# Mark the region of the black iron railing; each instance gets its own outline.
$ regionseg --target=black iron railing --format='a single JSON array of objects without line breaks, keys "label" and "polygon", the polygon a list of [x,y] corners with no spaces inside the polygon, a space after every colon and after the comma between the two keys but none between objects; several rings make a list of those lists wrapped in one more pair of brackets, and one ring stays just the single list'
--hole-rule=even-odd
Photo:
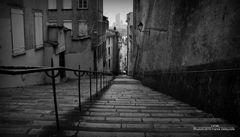
[{"label": "black iron railing", "polygon": [[[15,67],[9,66],[0,66],[0,74],[11,75],[20,75],[34,73],[38,73],[42,72],[46,73],[47,76],[51,78],[52,82],[51,81],[52,86],[54,102],[55,113],[57,130],[59,130],[60,129],[58,111],[57,98],[56,89],[56,85],[55,78],[56,78],[60,75],[60,71],[69,71],[74,73],[74,74],[78,79],[78,89],[79,111],[81,111],[81,86],[80,81],[81,83],[81,77],[86,76],[90,77],[89,78],[89,85],[90,101],[92,101],[92,78],[95,77],[96,79],[96,94],[98,97],[98,78],[100,81],[100,91],[101,91],[108,87],[111,83],[114,77],[110,78],[112,79],[107,79],[106,76],[114,76],[110,73],[102,72],[91,71],[91,67],[89,70],[90,71],[82,70],[80,68],[80,64],[78,68],[79,69],[74,69],[63,67],[54,67],[53,59],[51,59],[51,67],[23,67],[13,66]],[[56,74],[55,71],[58,71]]]}]

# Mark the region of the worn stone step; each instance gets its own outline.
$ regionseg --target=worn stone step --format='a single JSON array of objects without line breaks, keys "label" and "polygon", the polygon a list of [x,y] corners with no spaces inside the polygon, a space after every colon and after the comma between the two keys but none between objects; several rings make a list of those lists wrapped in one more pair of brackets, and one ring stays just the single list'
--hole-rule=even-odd
[{"label": "worn stone step", "polygon": [[102,132],[86,131],[77,131],[68,130],[64,131],[66,136],[68,137],[69,136],[74,136],[89,137],[143,137],[145,136],[144,133],[140,132]]}]

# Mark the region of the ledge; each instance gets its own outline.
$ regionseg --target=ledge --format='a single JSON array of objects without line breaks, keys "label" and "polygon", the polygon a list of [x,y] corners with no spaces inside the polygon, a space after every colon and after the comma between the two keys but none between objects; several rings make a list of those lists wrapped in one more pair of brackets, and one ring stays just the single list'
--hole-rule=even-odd
[{"label": "ledge", "polygon": [[[53,47],[58,46],[60,44],[56,41],[47,41],[43,43],[45,44],[43,45],[46,45],[46,47]],[[50,45],[51,45],[52,46],[50,46]]]},{"label": "ledge", "polygon": [[57,9],[48,9],[48,11],[57,11]]},{"label": "ledge", "polygon": [[85,36],[79,37],[80,36],[76,37],[73,37],[72,40],[75,41],[79,41],[87,39],[91,39],[91,36],[87,35],[89,36]]}]

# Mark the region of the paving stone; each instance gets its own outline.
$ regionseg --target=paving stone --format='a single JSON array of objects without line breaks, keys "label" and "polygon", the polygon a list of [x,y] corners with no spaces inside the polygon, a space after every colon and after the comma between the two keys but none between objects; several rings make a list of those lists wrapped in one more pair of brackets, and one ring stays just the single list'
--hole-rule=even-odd
[{"label": "paving stone", "polygon": [[115,108],[120,109],[145,109],[147,107],[145,106],[115,106]]},{"label": "paving stone", "polygon": [[115,112],[91,112],[90,115],[93,116],[116,116],[120,114],[116,112]]},{"label": "paving stone", "polygon": [[106,109],[94,108],[90,108],[89,111],[103,112],[115,112],[117,110],[115,109]]},{"label": "paving stone", "polygon": [[117,112],[139,112],[141,110],[135,109],[117,109]]},{"label": "paving stone", "polygon": [[85,127],[90,128],[111,128],[109,129],[114,128],[121,128],[121,124],[119,123],[113,123],[115,124],[109,123],[94,123],[84,122],[80,122],[80,123],[79,127],[83,127],[87,128]]},{"label": "paving stone", "polygon": [[166,123],[168,124],[162,123],[160,124],[154,124],[154,128],[159,129],[157,130],[170,131],[193,131],[193,125],[189,124],[174,124]]},{"label": "paving stone", "polygon": [[111,121],[119,121],[132,122],[141,122],[141,118],[130,118],[126,117],[128,118],[124,117],[106,117],[106,120]]},{"label": "paving stone", "polygon": [[72,136],[76,135],[78,137],[144,137],[144,133],[127,132],[97,132],[81,131],[65,131],[65,135],[68,136]]},{"label": "paving stone", "polygon": [[146,117],[151,115],[147,113],[120,113],[120,116],[124,116],[133,117]]},{"label": "paving stone", "polygon": [[154,122],[152,123],[156,122],[167,123],[174,123],[182,121],[178,118],[142,118],[143,120],[143,122]]},{"label": "paving stone", "polygon": [[151,116],[156,117],[183,117],[184,115],[185,114],[177,113],[151,113]]},{"label": "paving stone", "polygon": [[149,129],[153,128],[153,125],[151,124],[122,124],[122,128],[136,128]]}]

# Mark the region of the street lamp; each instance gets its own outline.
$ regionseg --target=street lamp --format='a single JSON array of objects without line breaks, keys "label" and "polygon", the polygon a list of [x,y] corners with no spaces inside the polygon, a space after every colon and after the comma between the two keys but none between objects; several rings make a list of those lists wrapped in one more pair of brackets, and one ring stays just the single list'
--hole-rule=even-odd
[{"label": "street lamp", "polygon": [[150,29],[153,30],[162,32],[166,32],[169,31],[165,28],[144,28],[146,30],[143,31],[143,23],[141,22],[140,21],[138,25],[137,25],[140,32],[147,32],[150,34]]},{"label": "street lamp", "polygon": [[150,31],[149,30],[147,31],[143,31],[143,23],[141,22],[140,21],[138,25],[137,25],[140,32],[148,32],[150,35]]}]

